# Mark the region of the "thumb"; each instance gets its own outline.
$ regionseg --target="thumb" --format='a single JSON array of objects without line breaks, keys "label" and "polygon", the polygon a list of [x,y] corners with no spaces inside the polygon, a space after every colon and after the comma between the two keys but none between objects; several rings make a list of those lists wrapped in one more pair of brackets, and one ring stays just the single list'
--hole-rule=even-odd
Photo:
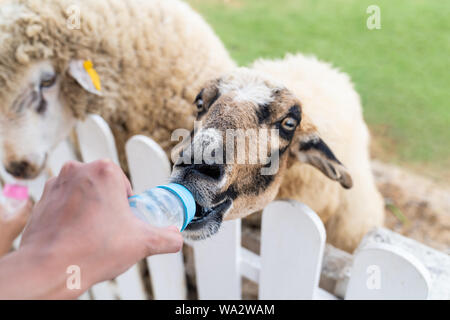
[{"label": "thumb", "polygon": [[180,251],[183,245],[183,238],[180,232],[176,227],[157,228],[150,225],[146,225],[145,237],[146,255],[147,256],[158,254],[169,253],[174,253]]}]

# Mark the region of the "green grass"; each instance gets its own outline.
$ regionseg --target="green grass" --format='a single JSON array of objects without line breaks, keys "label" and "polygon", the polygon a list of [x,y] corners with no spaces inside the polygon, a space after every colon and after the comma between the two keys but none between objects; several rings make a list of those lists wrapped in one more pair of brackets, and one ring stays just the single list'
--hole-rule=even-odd
[{"label": "green grass", "polygon": [[[371,128],[378,146],[376,150],[377,156],[395,163],[409,164],[417,168],[424,167],[428,171],[449,172],[450,156],[450,1],[432,0],[230,0],[189,0],[188,2],[204,16],[224,42],[234,59],[241,65],[247,65],[258,57],[271,58],[283,57],[286,52],[300,52],[315,55],[321,59],[331,62],[351,76],[362,99],[365,117]],[[366,21],[369,16],[366,12],[367,6],[377,4],[381,9],[381,30],[367,30]]]}]

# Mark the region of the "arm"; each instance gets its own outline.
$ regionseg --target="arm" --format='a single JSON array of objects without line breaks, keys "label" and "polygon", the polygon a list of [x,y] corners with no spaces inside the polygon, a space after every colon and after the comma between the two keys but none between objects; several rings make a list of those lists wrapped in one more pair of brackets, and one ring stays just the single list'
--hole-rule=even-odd
[{"label": "arm", "polygon": [[81,292],[70,292],[65,289],[65,283],[67,276],[63,270],[59,270],[60,262],[49,260],[43,252],[30,247],[18,250],[7,255],[0,260],[0,300],[7,299],[14,299],[65,298],[75,298],[80,294],[89,288],[82,288]]},{"label": "arm", "polygon": [[[132,194],[130,184],[120,168],[109,161],[99,161],[88,164],[72,162],[64,166],[59,176],[48,181],[41,199],[36,205],[22,237],[22,242],[19,250],[6,256],[0,260],[0,299],[47,299],[76,298],[97,282],[111,279],[122,273],[142,258],[153,254],[177,252],[181,249],[183,241],[181,234],[174,228],[161,229],[150,226],[134,216],[129,207],[127,197]],[[67,273],[67,268],[74,265],[80,268],[81,289],[71,289],[65,284],[71,275]]]}]

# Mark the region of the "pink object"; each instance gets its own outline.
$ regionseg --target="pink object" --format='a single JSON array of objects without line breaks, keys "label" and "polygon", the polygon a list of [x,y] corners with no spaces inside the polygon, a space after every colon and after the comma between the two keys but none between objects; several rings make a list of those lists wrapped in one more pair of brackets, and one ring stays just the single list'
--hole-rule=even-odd
[{"label": "pink object", "polygon": [[28,191],[28,187],[19,185],[17,184],[5,184],[3,190],[3,195],[8,198],[12,198],[18,200],[27,200],[29,196]]}]

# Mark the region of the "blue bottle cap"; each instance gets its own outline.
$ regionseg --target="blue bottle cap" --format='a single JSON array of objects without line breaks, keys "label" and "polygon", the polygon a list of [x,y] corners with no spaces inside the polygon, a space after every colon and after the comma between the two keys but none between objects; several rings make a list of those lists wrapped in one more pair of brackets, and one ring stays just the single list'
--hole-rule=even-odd
[{"label": "blue bottle cap", "polygon": [[170,183],[166,185],[157,186],[158,188],[162,188],[167,190],[178,196],[183,204],[184,208],[184,222],[182,227],[180,231],[183,231],[190,222],[194,218],[196,210],[196,204],[192,194],[187,188],[182,185],[174,183]]}]

